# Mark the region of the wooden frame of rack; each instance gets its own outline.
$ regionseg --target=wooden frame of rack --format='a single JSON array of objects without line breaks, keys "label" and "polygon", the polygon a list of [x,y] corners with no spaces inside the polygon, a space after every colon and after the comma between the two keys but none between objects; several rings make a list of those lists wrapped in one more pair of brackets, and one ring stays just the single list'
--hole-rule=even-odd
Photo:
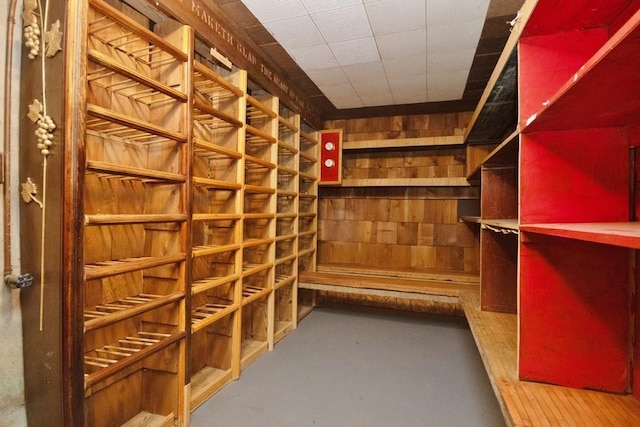
[{"label": "wooden frame of rack", "polygon": [[[50,215],[62,217],[59,258],[46,269],[49,296],[45,322],[52,338],[53,352],[34,354],[33,366],[45,366],[53,354],[60,355],[59,373],[53,363],[50,374],[60,384],[43,405],[29,403],[30,422],[37,424],[186,426],[190,413],[297,326],[298,315],[297,269],[314,270],[317,201],[317,152],[312,129],[300,122],[300,114],[279,106],[279,99],[250,82],[248,73],[235,67],[227,71],[208,57],[209,50],[190,27],[166,17],[155,23],[123,3],[118,10],[104,0],[79,0],[55,9],[67,17],[64,51],[50,61],[64,76],[63,84],[50,85],[47,94],[59,93],[55,147],[49,163],[54,179],[48,183],[54,198],[47,198]],[[29,390],[42,390],[46,378],[37,373],[26,378]],[[42,164],[41,154],[28,155],[29,170]],[[41,220],[29,215],[24,226],[32,227]],[[22,95],[31,102],[33,92],[29,86]],[[314,304],[303,296],[306,312]],[[54,417],[47,408],[61,407]]]}]

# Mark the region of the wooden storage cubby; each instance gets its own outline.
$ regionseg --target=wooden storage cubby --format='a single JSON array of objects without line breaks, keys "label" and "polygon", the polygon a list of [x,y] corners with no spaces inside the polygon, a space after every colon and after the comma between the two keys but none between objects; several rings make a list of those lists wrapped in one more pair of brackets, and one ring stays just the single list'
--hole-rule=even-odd
[{"label": "wooden storage cubby", "polygon": [[640,110],[636,95],[639,89],[635,59],[640,48],[640,14],[638,2],[603,2],[593,10],[581,2],[570,3],[557,10],[555,2],[540,0],[520,39],[520,121],[521,125],[520,202],[520,286],[519,373],[521,378],[574,387],[640,395],[632,376],[640,370],[630,336],[638,337],[638,328],[634,323],[637,311],[632,300],[636,285],[631,270],[636,267],[634,249],[639,248],[637,223],[630,222],[631,200],[637,199],[631,185],[629,148],[638,144],[636,129]]},{"label": "wooden storage cubby", "polygon": [[[316,271],[317,224],[319,165],[319,148],[318,133],[305,124],[301,124],[300,128],[299,177],[298,242],[298,271]],[[308,314],[315,304],[315,292],[308,289],[299,289],[297,301],[298,307],[298,320]]]},{"label": "wooden storage cubby", "polygon": [[[82,318],[72,320],[83,323],[82,336],[74,338],[81,346],[83,366],[72,367],[74,372],[84,372],[83,376],[69,381],[83,381],[84,401],[77,407],[84,408],[84,424],[96,426],[121,425],[143,421],[149,425],[172,425],[183,418],[185,377],[180,361],[184,359],[186,345],[184,321],[188,285],[186,281],[189,258],[189,116],[189,60],[193,45],[193,34],[190,29],[172,22],[156,26],[154,33],[99,0],[91,0],[87,9],[87,39],[78,46],[86,55],[84,115],[87,132],[69,148],[82,154],[83,178],[74,184],[82,196],[82,215],[75,218],[77,228],[81,226],[82,248],[67,248],[76,254],[84,272],[82,286],[68,285],[82,294],[73,297],[82,303]],[[163,398],[151,398],[158,387],[164,390]]]},{"label": "wooden storage cubby", "polygon": [[481,296],[480,301],[482,310],[516,313],[517,309],[518,213],[518,169],[516,160],[512,159],[511,163],[486,164],[481,167],[481,220],[480,245],[481,261],[480,276]]},{"label": "wooden storage cubby", "polygon": [[273,346],[272,330],[273,326],[273,298],[277,197],[277,171],[278,153],[277,146],[278,124],[278,99],[251,84],[246,99],[245,149],[244,156],[244,202],[243,219],[244,223],[242,256],[243,262],[241,312],[241,336],[240,367],[244,368]]},{"label": "wooden storage cubby", "polygon": [[229,381],[239,376],[240,368],[238,360],[240,316],[243,228],[242,213],[244,174],[243,166],[245,105],[246,72],[234,68],[229,72],[203,60],[194,61],[193,86],[193,126],[192,199],[193,209],[191,239],[193,257],[191,273],[191,318],[190,352],[191,410],[197,407]]},{"label": "wooden storage cubby", "polygon": [[297,295],[298,291],[297,282],[298,258],[298,173],[300,126],[300,116],[283,105],[280,105],[278,120],[278,170],[276,240],[274,298],[274,319],[273,342],[277,342],[297,326]]}]

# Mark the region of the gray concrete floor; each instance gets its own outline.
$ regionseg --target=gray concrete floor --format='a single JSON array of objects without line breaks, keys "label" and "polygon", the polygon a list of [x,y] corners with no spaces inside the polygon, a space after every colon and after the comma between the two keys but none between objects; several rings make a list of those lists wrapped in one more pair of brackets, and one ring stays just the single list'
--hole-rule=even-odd
[{"label": "gray concrete floor", "polygon": [[406,315],[395,312],[339,308],[317,308],[299,324],[298,329],[286,337],[270,352],[243,371],[240,379],[229,384],[192,413],[191,427],[252,427],[319,426],[341,427],[460,426],[497,427],[505,424],[468,326],[463,318]]}]

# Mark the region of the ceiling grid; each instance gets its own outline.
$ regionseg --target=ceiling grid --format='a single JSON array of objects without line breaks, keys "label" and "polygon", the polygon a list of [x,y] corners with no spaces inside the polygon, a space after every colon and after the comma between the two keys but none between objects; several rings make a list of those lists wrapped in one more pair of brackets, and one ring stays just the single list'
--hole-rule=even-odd
[{"label": "ceiling grid", "polygon": [[491,0],[274,0],[267,2],[260,0],[241,0],[333,104],[338,110],[386,105],[411,104],[458,100],[462,98]]}]

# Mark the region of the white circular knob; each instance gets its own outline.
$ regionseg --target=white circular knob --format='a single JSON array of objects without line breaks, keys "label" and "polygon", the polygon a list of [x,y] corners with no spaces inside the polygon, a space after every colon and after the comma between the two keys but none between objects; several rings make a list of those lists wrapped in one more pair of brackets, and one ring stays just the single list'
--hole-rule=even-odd
[{"label": "white circular knob", "polygon": [[328,151],[333,151],[335,149],[335,145],[331,142],[327,142],[325,145],[325,149]]},{"label": "white circular knob", "polygon": [[332,159],[326,159],[324,163],[325,167],[330,168],[334,166],[335,165],[335,161]]}]

